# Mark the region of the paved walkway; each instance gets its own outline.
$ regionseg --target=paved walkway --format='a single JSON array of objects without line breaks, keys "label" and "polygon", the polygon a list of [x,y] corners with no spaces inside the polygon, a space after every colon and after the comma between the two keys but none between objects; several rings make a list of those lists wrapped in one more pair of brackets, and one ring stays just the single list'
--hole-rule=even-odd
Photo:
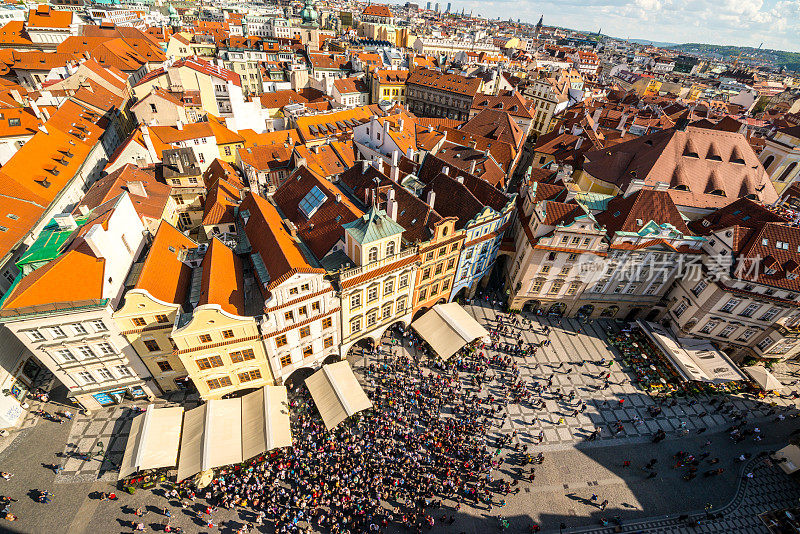
[{"label": "paved walkway", "polygon": [[[663,406],[661,415],[653,418],[646,409],[656,404],[655,400],[632,383],[633,376],[622,364],[617,351],[606,342],[607,331],[619,332],[618,322],[611,320],[599,320],[586,323],[573,319],[527,316],[533,319],[533,328],[514,329],[514,334],[521,332],[526,343],[537,343],[550,338],[551,345],[539,348],[536,354],[524,358],[514,357],[520,366],[520,377],[529,384],[536,380],[542,382],[553,374],[553,384],[565,394],[576,393],[573,401],[559,401],[556,395],[546,393],[544,409],[537,409],[525,404],[509,406],[510,422],[503,427],[506,432],[517,431],[523,442],[539,442],[531,438],[543,430],[544,438],[539,450],[557,450],[583,443],[589,446],[604,446],[612,442],[620,444],[646,442],[659,429],[674,434],[683,426],[690,432],[706,427],[710,432],[730,425],[730,420],[711,403],[712,398],[707,396],[678,400],[674,407]],[[775,418],[773,407],[766,401],[731,395],[729,402],[733,411],[745,414],[749,422],[769,421]],[[498,311],[490,307],[466,306],[467,311],[488,328],[497,325]],[[786,414],[799,413],[797,401],[783,398],[769,399]],[[595,427],[601,428],[600,440],[586,443],[585,438]],[[585,412],[574,417],[570,416],[581,400],[588,406]],[[603,391],[601,375],[611,372],[609,387]],[[623,431],[614,435],[609,428],[618,421],[623,423]],[[615,360],[615,364],[610,367],[596,365],[602,358]],[[542,332],[545,325],[550,327],[550,336],[545,336]],[[495,394],[500,390],[496,386],[489,389]],[[513,342],[509,336],[502,342]],[[574,364],[586,362],[581,368]],[[620,406],[619,399],[624,399],[624,405]],[[562,416],[566,422],[558,424]],[[643,422],[635,424],[636,417]]]}]

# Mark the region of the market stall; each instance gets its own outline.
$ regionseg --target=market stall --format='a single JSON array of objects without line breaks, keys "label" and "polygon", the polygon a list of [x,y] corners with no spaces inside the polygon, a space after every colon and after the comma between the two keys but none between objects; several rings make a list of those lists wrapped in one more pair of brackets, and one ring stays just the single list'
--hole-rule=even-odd
[{"label": "market stall", "polygon": [[335,427],[344,420],[360,411],[371,408],[372,404],[354,374],[347,361],[341,361],[331,364],[323,365],[321,369],[306,379],[305,384],[308,388],[326,427],[329,430]]},{"label": "market stall", "polygon": [[793,444],[791,444],[777,451],[771,455],[772,457],[784,472],[788,474],[792,474],[800,470],[800,447]]},{"label": "market stall", "polygon": [[764,367],[759,365],[750,366],[742,368],[759,387],[766,392],[782,392],[785,388],[781,382]]},{"label": "market stall", "polygon": [[292,441],[290,429],[286,388],[282,386],[266,386],[242,397],[209,401],[185,414],[177,477],[179,481],[203,471],[226,465],[238,464],[255,456],[279,447],[291,446]]},{"label": "market stall", "polygon": [[175,466],[177,462],[178,451],[184,411],[182,407],[156,408],[154,404],[150,404],[144,413],[134,418],[132,422],[122,462],[120,466],[119,477],[124,478],[136,472]]},{"label": "market stall", "polygon": [[410,325],[436,353],[443,359],[448,359],[466,345],[476,340],[488,337],[488,332],[456,302],[444,304],[438,304]]}]

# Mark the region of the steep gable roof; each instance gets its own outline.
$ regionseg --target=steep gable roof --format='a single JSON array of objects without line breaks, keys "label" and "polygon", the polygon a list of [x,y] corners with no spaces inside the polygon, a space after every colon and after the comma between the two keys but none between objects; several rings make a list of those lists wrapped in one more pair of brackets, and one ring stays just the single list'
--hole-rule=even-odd
[{"label": "steep gable roof", "polygon": [[245,313],[244,284],[241,261],[220,239],[214,238],[211,242],[201,263],[202,272],[201,281],[201,291],[198,305],[217,304],[226,312],[243,317]]},{"label": "steep gable roof", "polygon": [[192,249],[197,247],[197,243],[183,234],[176,228],[162,219],[143,264],[135,287],[146,291],[155,298],[164,302],[176,304],[183,304],[186,300],[190,284],[192,270],[190,266],[180,260],[180,254],[184,251]]}]

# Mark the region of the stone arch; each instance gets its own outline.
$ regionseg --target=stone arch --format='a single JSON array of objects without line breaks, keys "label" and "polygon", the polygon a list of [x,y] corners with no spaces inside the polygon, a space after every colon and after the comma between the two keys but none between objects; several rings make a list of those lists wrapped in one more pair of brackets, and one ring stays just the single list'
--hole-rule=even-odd
[{"label": "stone arch", "polygon": [[557,302],[552,304],[548,310],[547,315],[563,316],[566,310],[566,304],[561,302]]},{"label": "stone arch", "polygon": [[620,308],[616,305],[613,305],[606,308],[602,311],[600,316],[608,318],[613,317],[618,313]]},{"label": "stone arch", "polygon": [[577,316],[580,317],[590,317],[594,311],[595,307],[595,306],[591,304],[587,304],[580,307],[577,312]]},{"label": "stone arch", "polygon": [[538,300],[533,299],[525,301],[522,307],[522,311],[534,313],[538,311],[541,306],[541,302]]},{"label": "stone arch", "polygon": [[315,372],[314,368],[308,367],[302,367],[297,369],[293,372],[285,379],[283,383],[287,388],[291,390],[295,390],[302,386],[308,376],[309,376]]}]

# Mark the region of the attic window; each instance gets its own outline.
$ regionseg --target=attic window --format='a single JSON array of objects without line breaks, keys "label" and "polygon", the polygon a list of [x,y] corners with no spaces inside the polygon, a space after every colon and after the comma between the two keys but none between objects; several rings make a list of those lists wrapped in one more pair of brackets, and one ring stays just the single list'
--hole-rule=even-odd
[{"label": "attic window", "polygon": [[613,217],[618,217],[622,214],[621,213],[620,211],[616,211],[613,213]]},{"label": "attic window", "polygon": [[8,231],[8,228],[3,226],[0,226],[0,232],[4,232]]},{"label": "attic window", "polygon": [[762,246],[768,246],[769,242],[770,241],[766,238],[763,238],[761,244],[762,242]]},{"label": "attic window", "polygon": [[750,219],[752,217],[748,215],[746,215],[742,217],[742,221],[746,221]]},{"label": "attic window", "polygon": [[169,246],[168,249],[169,251],[174,253],[176,250],[173,246]]},{"label": "attic window", "polygon": [[689,191],[689,189],[687,185],[683,184],[679,184],[674,187],[675,190],[685,191]]},{"label": "attic window", "polygon": [[653,141],[651,139],[647,139],[644,143],[645,144],[652,147],[653,145]]},{"label": "attic window", "polygon": [[6,215],[8,218],[13,220],[17,220],[20,218],[16,214],[10,213]]},{"label": "attic window", "polygon": [[719,196],[726,196],[725,192],[724,191],[720,189],[717,189],[712,191],[708,194]]}]

